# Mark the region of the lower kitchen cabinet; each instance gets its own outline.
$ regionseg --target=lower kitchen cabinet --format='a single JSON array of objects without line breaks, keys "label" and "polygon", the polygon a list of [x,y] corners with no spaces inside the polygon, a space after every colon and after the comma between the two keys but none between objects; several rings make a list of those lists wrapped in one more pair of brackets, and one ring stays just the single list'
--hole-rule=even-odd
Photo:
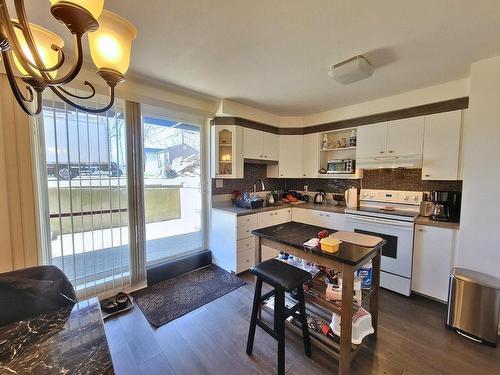
[{"label": "lower kitchen cabinet", "polygon": [[271,211],[262,212],[257,215],[258,224],[258,228],[263,228],[288,222],[292,221],[292,213],[291,215],[292,209],[290,208],[284,208],[280,209]]},{"label": "lower kitchen cabinet", "polygon": [[322,227],[339,230],[344,230],[345,224],[345,217],[343,213],[330,212],[328,211],[311,210],[310,215],[309,222],[310,224]]},{"label": "lower kitchen cabinet", "polygon": [[423,225],[416,225],[415,230],[413,259],[412,282],[412,291],[439,300],[443,302],[447,302],[448,296],[448,282],[453,263],[457,236],[457,230]]},{"label": "lower kitchen cabinet", "polygon": [[309,224],[310,222],[310,211],[312,210],[306,209],[293,207],[292,210],[292,221],[296,222]]}]

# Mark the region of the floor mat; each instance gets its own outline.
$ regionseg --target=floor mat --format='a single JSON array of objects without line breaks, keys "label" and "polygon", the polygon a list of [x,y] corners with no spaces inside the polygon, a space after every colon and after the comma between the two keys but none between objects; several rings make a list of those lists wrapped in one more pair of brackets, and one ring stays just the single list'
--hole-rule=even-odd
[{"label": "floor mat", "polygon": [[144,289],[138,291],[132,294],[137,304],[151,325],[157,328],[206,304],[244,285],[244,281],[235,275],[228,272],[213,264],[205,268],[178,276],[178,277],[160,282]]}]

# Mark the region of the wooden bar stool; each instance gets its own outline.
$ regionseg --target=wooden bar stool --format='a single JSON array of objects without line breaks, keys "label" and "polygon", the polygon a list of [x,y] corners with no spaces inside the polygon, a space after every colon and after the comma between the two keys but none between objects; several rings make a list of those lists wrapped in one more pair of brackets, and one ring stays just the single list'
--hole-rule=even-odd
[{"label": "wooden bar stool", "polygon": [[[277,340],[278,344],[278,374],[281,375],[285,373],[285,321],[290,315],[300,321],[302,326],[304,348],[306,356],[311,357],[311,347],[308,330],[303,284],[310,280],[312,277],[310,273],[275,259],[271,259],[263,262],[252,268],[250,272],[257,276],[253,305],[246,351],[249,356],[252,352],[256,326],[260,327],[267,333]],[[260,311],[261,303],[273,295],[275,297],[274,306],[274,327],[272,328],[263,322],[260,318]],[[289,292],[297,288],[298,303],[291,308],[286,308],[285,303],[285,292]],[[275,288],[271,292],[261,295],[263,281]]]}]

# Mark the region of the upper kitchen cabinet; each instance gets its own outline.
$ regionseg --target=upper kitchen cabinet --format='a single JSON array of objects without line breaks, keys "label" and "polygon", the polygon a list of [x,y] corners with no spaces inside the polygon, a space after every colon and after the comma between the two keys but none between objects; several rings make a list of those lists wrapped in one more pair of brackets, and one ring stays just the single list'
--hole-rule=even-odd
[{"label": "upper kitchen cabinet", "polygon": [[248,128],[244,128],[243,132],[244,144],[244,159],[267,160],[277,161],[279,157],[279,135],[271,133],[256,130]]},{"label": "upper kitchen cabinet", "polygon": [[399,158],[404,157],[413,157],[418,160],[421,160],[422,156],[422,150],[424,130],[424,116],[408,118],[388,122],[387,137],[387,143],[386,154],[390,156],[394,156]]},{"label": "upper kitchen cabinet", "polygon": [[211,128],[211,150],[212,154],[211,156],[212,178],[243,178],[243,130],[241,127],[233,125],[213,125]]},{"label": "upper kitchen cabinet", "polygon": [[308,134],[303,136],[302,159],[302,177],[307,178],[317,178],[319,169],[319,134],[315,133],[316,134]]},{"label": "upper kitchen cabinet", "polygon": [[425,116],[425,123],[423,156],[422,177],[423,180],[458,180],[460,144],[462,116],[462,111],[452,111],[450,112],[441,113]]},{"label": "upper kitchen cabinet", "polygon": [[303,135],[279,135],[279,163],[277,164],[267,165],[267,177],[288,178],[303,178],[302,161]]},{"label": "upper kitchen cabinet", "polygon": [[359,159],[371,159],[383,156],[385,155],[387,147],[387,122],[386,122],[363,126],[357,128],[357,143],[356,156],[359,164]]},{"label": "upper kitchen cabinet", "polygon": [[374,168],[393,168],[397,167],[420,168],[422,164],[422,152],[424,128],[424,116],[404,119],[358,127],[357,132],[357,144],[356,157],[358,167],[367,169]]}]

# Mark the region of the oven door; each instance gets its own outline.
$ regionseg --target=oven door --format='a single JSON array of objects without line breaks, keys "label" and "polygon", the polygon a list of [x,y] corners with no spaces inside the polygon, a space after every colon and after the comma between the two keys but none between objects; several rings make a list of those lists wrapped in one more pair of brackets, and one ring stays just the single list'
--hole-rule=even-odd
[{"label": "oven door", "polygon": [[346,230],[381,237],[387,241],[382,250],[381,266],[381,270],[388,273],[406,278],[411,280],[413,248],[413,222],[409,222],[371,217],[353,214],[346,214]]}]

